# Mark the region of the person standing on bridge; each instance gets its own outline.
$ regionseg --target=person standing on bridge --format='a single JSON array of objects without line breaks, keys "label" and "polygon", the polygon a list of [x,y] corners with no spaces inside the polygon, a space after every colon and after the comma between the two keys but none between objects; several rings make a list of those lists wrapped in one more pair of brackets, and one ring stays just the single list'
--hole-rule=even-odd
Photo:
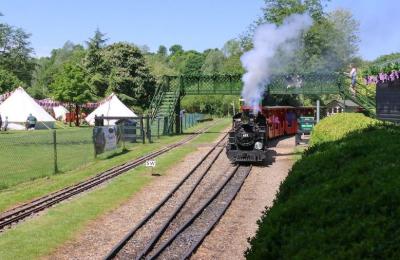
[{"label": "person standing on bridge", "polygon": [[353,96],[357,95],[356,94],[356,82],[357,72],[357,68],[353,65],[351,65],[351,70],[349,76],[350,74],[351,80],[351,89],[350,87]]}]

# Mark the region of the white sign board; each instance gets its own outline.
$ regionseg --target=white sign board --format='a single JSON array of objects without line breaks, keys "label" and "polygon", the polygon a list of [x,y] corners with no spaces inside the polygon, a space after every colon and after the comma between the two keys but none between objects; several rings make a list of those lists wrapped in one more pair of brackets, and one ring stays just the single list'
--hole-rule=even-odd
[{"label": "white sign board", "polygon": [[145,164],[146,167],[155,167],[156,165],[156,161],[154,160],[147,160]]}]

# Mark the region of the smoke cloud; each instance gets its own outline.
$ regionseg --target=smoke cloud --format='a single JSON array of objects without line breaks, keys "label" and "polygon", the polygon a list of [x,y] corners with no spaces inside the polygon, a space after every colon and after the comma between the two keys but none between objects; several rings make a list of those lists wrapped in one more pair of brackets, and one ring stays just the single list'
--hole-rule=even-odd
[{"label": "smoke cloud", "polygon": [[242,78],[244,85],[242,92],[242,96],[246,104],[252,106],[257,109],[269,80],[272,75],[273,67],[277,65],[282,66],[276,55],[278,51],[285,54],[294,52],[296,48],[295,40],[298,39],[303,31],[308,29],[312,24],[312,20],[308,14],[293,14],[285,19],[281,26],[277,26],[274,24],[264,24],[259,26],[256,30],[253,39],[253,49],[245,53],[241,57],[241,62],[246,72]]}]

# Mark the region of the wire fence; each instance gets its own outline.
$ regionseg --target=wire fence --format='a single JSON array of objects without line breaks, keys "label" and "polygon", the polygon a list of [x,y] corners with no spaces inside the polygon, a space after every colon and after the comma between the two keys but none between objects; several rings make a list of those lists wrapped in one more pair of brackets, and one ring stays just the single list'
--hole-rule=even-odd
[{"label": "wire fence", "polygon": [[[99,154],[96,159],[95,146],[93,133],[94,127],[89,127],[71,128],[51,130],[15,131],[0,132],[0,190],[25,182],[56,174],[63,173],[82,167],[96,160],[103,160],[122,152],[125,149],[130,149],[144,142],[151,142],[156,138],[172,133],[164,133],[163,127],[157,128],[157,124],[141,124],[137,126],[128,126],[124,125],[116,126],[118,130],[122,133],[118,140],[116,149]],[[186,113],[182,118],[181,126],[184,131],[195,125],[204,118],[204,115],[197,113],[190,114]],[[160,119],[160,125],[165,125],[164,119]]]}]

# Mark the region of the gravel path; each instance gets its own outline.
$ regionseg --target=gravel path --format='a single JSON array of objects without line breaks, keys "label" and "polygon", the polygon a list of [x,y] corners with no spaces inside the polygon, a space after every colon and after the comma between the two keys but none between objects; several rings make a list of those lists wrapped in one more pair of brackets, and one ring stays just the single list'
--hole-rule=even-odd
[{"label": "gravel path", "polygon": [[209,198],[221,185],[230,175],[229,171],[232,167],[230,163],[225,154],[225,149],[223,149],[223,152],[219,158],[215,162],[196,190],[194,192],[182,209],[178,214],[172,221],[160,239],[159,239],[154,248],[155,249],[169,239],[172,234],[181,227],[181,225],[187,221],[199,207],[205,203]]},{"label": "gravel path", "polygon": [[[144,216],[150,212],[152,208],[160,202],[187,173],[210,149],[212,145],[200,145],[196,152],[191,153],[181,160],[181,162],[171,169],[164,175],[155,178],[150,183],[137,193],[128,201],[123,204],[116,210],[104,215],[100,218],[88,224],[81,234],[74,239],[66,243],[55,252],[43,259],[102,259],[111,249],[116,244],[126,235],[130,228],[136,225]],[[224,134],[223,132],[218,139],[222,138]]]},{"label": "gravel path", "polygon": [[[117,256],[117,259],[132,259],[137,258],[137,254],[141,252],[154,236],[164,225],[173,213],[185,199],[187,195],[195,188],[195,183],[199,183],[201,185],[209,179],[209,174],[206,174],[208,165],[212,163],[220,154],[223,149],[220,147],[213,151],[207,159],[200,165],[198,169],[191,174],[180,187],[167,201],[148,222],[137,231]],[[196,196],[197,187],[192,195],[192,196]]]},{"label": "gravel path", "polygon": [[233,174],[233,176],[226,184],[222,190],[214,200],[208,205],[206,209],[202,211],[200,215],[195,219],[193,223],[182,232],[176,238],[157,259],[182,259],[190,255],[190,253],[195,247],[201,240],[208,231],[210,225],[213,225],[221,216],[229,205],[232,200],[239,190],[249,171],[249,168],[239,168],[237,172]]},{"label": "gravel path", "polygon": [[280,183],[285,179],[293,163],[294,138],[290,137],[272,142],[272,146],[269,153],[272,157],[271,165],[267,167],[253,166],[252,170],[245,182],[239,193],[225,214],[207,238],[203,242],[192,259],[225,259],[229,260],[238,259],[244,259],[244,252],[248,246],[247,238],[254,236],[257,229],[256,221],[261,217],[262,213],[266,206],[272,206],[273,200],[279,188]]}]

